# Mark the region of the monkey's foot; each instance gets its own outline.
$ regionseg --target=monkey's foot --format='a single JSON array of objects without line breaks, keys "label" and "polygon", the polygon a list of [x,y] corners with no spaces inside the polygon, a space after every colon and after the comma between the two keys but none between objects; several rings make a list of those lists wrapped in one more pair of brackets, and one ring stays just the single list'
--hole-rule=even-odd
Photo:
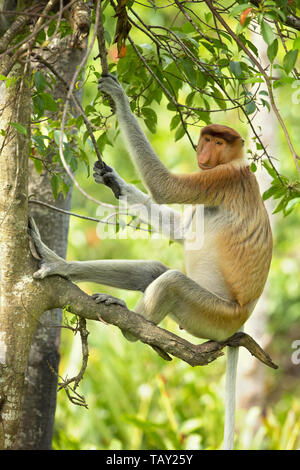
[{"label": "monkey's foot", "polygon": [[111,295],[103,293],[95,293],[97,294],[93,294],[92,297],[96,303],[103,303],[108,306],[111,305],[115,304],[127,308],[127,307],[126,303],[122,300]]},{"label": "monkey's foot", "polygon": [[31,216],[28,223],[28,231],[30,238],[30,246],[32,254],[35,258],[39,260],[39,269],[33,274],[33,278],[38,279],[43,279],[48,276],[53,275],[61,275],[62,277],[67,278],[66,272],[66,262],[62,258],[57,255],[43,243],[37,226],[34,220]]}]

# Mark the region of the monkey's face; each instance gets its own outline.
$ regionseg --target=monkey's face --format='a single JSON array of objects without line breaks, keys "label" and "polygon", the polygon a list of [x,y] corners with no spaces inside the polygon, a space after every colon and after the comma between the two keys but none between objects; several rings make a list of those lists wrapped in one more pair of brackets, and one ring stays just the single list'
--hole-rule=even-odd
[{"label": "monkey's face", "polygon": [[221,138],[210,136],[212,135],[205,134],[200,140],[199,145],[197,149],[197,154],[198,164],[201,169],[205,170],[213,168],[219,164],[223,162],[224,158],[224,154],[227,153],[227,144],[225,140]]},{"label": "monkey's face", "polygon": [[242,156],[243,141],[240,135],[234,130],[226,126],[222,126],[214,124],[204,127],[201,133],[197,148],[197,154],[198,166],[203,170],[208,170],[214,168],[218,165],[225,164]]}]

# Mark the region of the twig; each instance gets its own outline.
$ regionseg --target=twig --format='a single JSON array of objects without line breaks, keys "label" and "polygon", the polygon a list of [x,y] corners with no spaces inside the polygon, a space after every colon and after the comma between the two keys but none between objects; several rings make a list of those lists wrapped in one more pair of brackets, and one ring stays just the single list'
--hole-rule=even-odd
[{"label": "twig", "polygon": [[[80,218],[97,222],[102,222],[101,219],[93,218],[94,217],[83,216],[70,211],[65,210],[41,201],[33,199],[29,199],[29,203],[37,204],[62,213]],[[106,207],[113,208],[115,209],[117,207],[106,203],[101,203]]]},{"label": "twig", "polygon": [[[73,92],[74,87],[79,74],[84,66],[89,56],[94,44],[96,37],[98,28],[100,11],[100,0],[98,0],[97,5],[95,18],[94,33],[90,44],[82,60],[73,76],[69,86],[69,90],[66,98],[66,102],[63,110],[61,122],[59,144],[59,151],[60,157],[67,174],[73,182],[77,189],[88,199],[96,203],[101,205],[101,202],[89,195],[80,185],[74,177],[65,159],[63,151],[63,137],[66,117],[69,101]],[[102,158],[101,159],[98,161],[102,161]]]},{"label": "twig", "polygon": [[82,352],[82,364],[80,370],[77,375],[69,379],[65,379],[57,385],[59,386],[58,390],[65,389],[69,387],[71,383],[74,383],[74,387],[71,391],[75,391],[83,377],[87,366],[89,353],[88,347],[88,343],[87,339],[90,332],[86,329],[86,320],[83,318],[79,318],[76,327],[72,328],[75,334],[79,331],[81,340]]},{"label": "twig", "polygon": [[[109,222],[109,217],[116,216],[120,214],[119,212],[114,213],[108,216],[104,219],[100,219],[81,215],[70,211],[65,210],[42,201],[36,200],[29,197],[28,202],[46,207],[50,209],[67,215],[74,216],[83,219],[101,223],[103,224],[116,226],[116,222]],[[141,227],[136,226],[136,223],[133,227],[130,222],[125,225],[135,230],[138,230],[148,232],[152,232],[149,228],[145,229]],[[117,209],[117,207],[107,203],[101,202],[102,206],[110,208]],[[127,212],[124,214],[132,217],[136,214],[131,214]],[[140,224],[140,219],[138,219],[138,220]]]},{"label": "twig", "polygon": [[200,30],[192,19],[190,15],[187,13],[183,7],[181,2],[177,0],[174,0],[175,3],[185,17],[188,22],[190,22],[190,23],[198,33],[201,36],[209,42],[212,43],[212,40]]}]

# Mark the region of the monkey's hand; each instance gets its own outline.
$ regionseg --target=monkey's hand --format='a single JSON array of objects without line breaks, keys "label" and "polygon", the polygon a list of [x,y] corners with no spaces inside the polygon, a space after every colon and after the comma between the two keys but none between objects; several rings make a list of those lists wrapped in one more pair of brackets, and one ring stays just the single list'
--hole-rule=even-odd
[{"label": "monkey's hand", "polygon": [[125,189],[127,185],[125,182],[118,174],[115,170],[104,163],[97,161],[94,165],[94,175],[93,173],[94,178],[97,183],[106,185],[112,190],[114,194],[117,199],[125,195]]},{"label": "monkey's hand", "polygon": [[42,242],[40,234],[38,229],[33,218],[30,216],[28,231],[37,253],[40,259],[39,266],[39,270],[34,273],[33,276],[36,279],[42,279],[50,275],[60,275],[67,278],[66,272],[66,268],[67,264],[64,259],[57,255]]},{"label": "monkey's hand", "polygon": [[128,101],[126,94],[122,87],[119,83],[117,79],[112,75],[108,74],[109,75],[102,75],[98,82],[98,89],[105,94],[110,96],[114,101],[117,106],[120,101]]}]

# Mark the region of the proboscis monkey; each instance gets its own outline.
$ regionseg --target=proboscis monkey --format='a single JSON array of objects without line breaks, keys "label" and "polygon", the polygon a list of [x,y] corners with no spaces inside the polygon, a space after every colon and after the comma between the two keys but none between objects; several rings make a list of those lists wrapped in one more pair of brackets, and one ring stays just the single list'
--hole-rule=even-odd
[{"label": "proboscis monkey", "polygon": [[[243,140],[238,132],[229,127],[215,124],[208,125],[202,129],[197,147],[197,160],[200,171],[192,174],[172,174],[161,162],[152,148],[131,110],[127,96],[117,80],[110,75],[99,79],[99,89],[112,97],[115,103],[118,122],[129,146],[132,158],[154,201],[160,204],[204,204],[204,241],[199,250],[185,250],[186,274],[174,269],[169,269],[158,261],[104,260],[84,262],[67,262],[58,257],[43,244],[36,233],[32,233],[42,261],[40,268],[35,274],[35,279],[57,274],[67,277],[73,281],[90,281],[121,288],[140,291],[144,293],[135,311],[157,324],[167,315],[171,315],[178,324],[196,337],[223,341],[239,330],[251,314],[263,290],[269,270],[272,252],[272,236],[268,217],[259,190],[259,186],[244,157],[243,150]],[[99,168],[96,163],[94,176],[97,182],[111,186],[117,198],[127,198],[129,205],[140,204],[150,207],[153,203],[149,196],[128,184],[110,167]],[[225,448],[229,449],[233,447],[235,381],[234,377],[237,358],[236,350],[231,350],[229,357],[230,361],[227,368],[229,401],[226,406],[225,431]],[[166,206],[159,206],[160,214],[170,212],[175,229],[180,225],[180,215]],[[106,294],[95,294],[95,302],[115,303],[120,301]]]}]

